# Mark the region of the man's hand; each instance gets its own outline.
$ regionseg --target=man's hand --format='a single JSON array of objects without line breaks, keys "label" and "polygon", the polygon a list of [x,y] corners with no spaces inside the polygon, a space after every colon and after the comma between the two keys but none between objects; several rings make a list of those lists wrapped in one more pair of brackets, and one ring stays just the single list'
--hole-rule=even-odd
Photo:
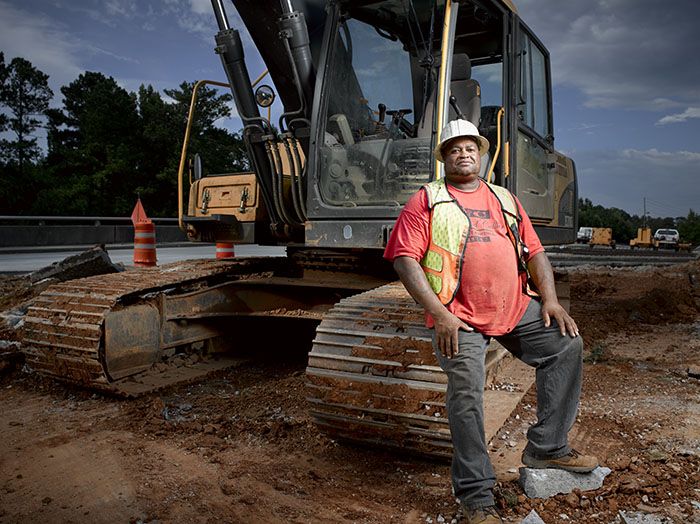
[{"label": "man's hand", "polygon": [[438,347],[442,354],[449,359],[453,358],[459,352],[459,329],[470,332],[475,330],[449,311],[445,310],[444,314],[434,317],[434,326]]},{"label": "man's hand", "polygon": [[552,317],[555,319],[560,329],[561,335],[564,336],[568,333],[572,338],[579,335],[578,327],[573,319],[559,303],[557,300],[552,301],[544,301],[542,304],[542,316],[546,327],[550,326]]},{"label": "man's hand", "polygon": [[394,266],[403,284],[411,295],[432,317],[434,321],[434,328],[439,350],[447,358],[451,358],[458,353],[458,336],[460,328],[471,333],[473,329],[449,311],[439,300],[431,288],[421,267],[417,261],[409,257],[401,256],[395,259]]},{"label": "man's hand", "polygon": [[564,336],[568,333],[572,338],[579,335],[579,331],[575,322],[560,304],[557,298],[553,272],[551,266],[545,253],[541,252],[532,257],[528,263],[528,268],[531,276],[542,298],[542,317],[547,328],[551,325],[551,318],[555,319],[560,329],[561,335]]}]

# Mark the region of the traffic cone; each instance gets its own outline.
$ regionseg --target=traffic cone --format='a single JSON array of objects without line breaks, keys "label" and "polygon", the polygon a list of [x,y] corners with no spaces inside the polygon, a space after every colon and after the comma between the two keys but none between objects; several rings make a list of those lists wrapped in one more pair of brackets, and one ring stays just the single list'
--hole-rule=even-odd
[{"label": "traffic cone", "polygon": [[131,218],[135,230],[134,239],[134,258],[133,256],[134,265],[140,267],[149,267],[156,266],[157,261],[156,252],[155,226],[147,216],[139,198],[132,213]]},{"label": "traffic cone", "polygon": [[216,259],[228,259],[235,258],[234,245],[232,242],[216,242]]}]

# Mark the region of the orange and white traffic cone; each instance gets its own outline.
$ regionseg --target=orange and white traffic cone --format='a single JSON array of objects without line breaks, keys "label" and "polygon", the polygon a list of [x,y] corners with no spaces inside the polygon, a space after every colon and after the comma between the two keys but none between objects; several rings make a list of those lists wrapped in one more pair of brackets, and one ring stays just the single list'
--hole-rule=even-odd
[{"label": "orange and white traffic cone", "polygon": [[228,259],[235,258],[234,245],[232,242],[216,242],[216,259]]},{"label": "orange and white traffic cone", "polygon": [[149,267],[156,266],[157,261],[156,252],[155,226],[147,216],[139,198],[132,213],[131,218],[135,230],[134,239],[134,255],[133,260],[135,266],[144,267]]},{"label": "orange and white traffic cone", "polygon": [[141,267],[149,267],[156,266],[157,261],[156,250],[155,225],[151,222],[143,222],[134,224],[135,231],[134,240],[134,265]]}]

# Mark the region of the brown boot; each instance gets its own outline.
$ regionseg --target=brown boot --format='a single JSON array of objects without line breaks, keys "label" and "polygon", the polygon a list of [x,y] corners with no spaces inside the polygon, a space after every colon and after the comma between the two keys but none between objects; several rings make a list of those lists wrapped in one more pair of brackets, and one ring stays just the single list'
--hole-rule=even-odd
[{"label": "brown boot", "polygon": [[463,506],[464,515],[466,524],[501,524],[503,523],[494,506],[490,506],[483,508],[473,509],[469,509]]},{"label": "brown boot", "polygon": [[581,473],[587,473],[595,469],[599,464],[598,460],[595,456],[589,455],[583,455],[573,449],[568,454],[561,457],[549,459],[538,459],[531,456],[524,452],[522,456],[522,463],[531,468],[542,469],[549,468],[560,469],[572,472]]}]

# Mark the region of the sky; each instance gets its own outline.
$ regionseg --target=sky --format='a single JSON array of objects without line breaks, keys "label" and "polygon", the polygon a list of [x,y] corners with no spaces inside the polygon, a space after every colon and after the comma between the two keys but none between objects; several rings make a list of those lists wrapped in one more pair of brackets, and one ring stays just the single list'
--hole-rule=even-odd
[{"label": "sky", "polygon": [[[700,40],[696,23],[700,18],[700,3],[696,0],[579,0],[570,3],[557,0],[515,0],[520,15],[549,50],[552,63],[555,147],[575,160],[579,179],[579,195],[605,207],[617,207],[641,216],[646,198],[646,211],[652,216],[686,216],[689,209],[700,212]],[[54,106],[61,106],[60,86],[69,84],[85,71],[98,71],[113,78],[123,87],[133,92],[142,84],[151,84],[159,90],[175,87],[185,80],[226,79],[218,57],[213,51],[216,26],[209,0],[0,0],[0,48],[7,62],[20,55],[49,75],[49,82],[55,94]],[[248,66],[252,79],[265,69],[249,38],[244,38]],[[232,27],[243,29],[230,2],[225,3]],[[236,131],[241,127],[238,118],[222,124]]]}]

